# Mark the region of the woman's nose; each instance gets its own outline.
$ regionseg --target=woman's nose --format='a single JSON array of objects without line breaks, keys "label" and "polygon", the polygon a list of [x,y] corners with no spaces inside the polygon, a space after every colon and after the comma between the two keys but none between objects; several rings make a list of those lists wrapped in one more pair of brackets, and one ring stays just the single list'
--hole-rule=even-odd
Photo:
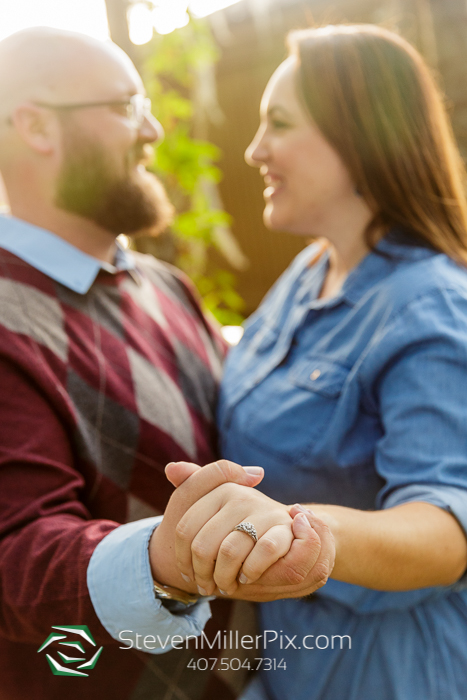
[{"label": "woman's nose", "polygon": [[260,167],[264,163],[267,158],[267,148],[263,136],[258,132],[246,150],[244,157],[247,164],[253,167]]}]

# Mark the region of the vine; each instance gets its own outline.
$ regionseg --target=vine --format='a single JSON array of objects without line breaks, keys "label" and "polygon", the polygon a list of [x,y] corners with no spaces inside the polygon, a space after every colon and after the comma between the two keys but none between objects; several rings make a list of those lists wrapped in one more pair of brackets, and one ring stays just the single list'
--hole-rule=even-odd
[{"label": "vine", "polygon": [[[150,53],[143,66],[143,77],[148,94],[153,103],[153,112],[164,127],[166,135],[164,140],[155,150],[154,161],[151,168],[164,184],[177,212],[169,234],[173,241],[173,262],[187,273],[197,286],[206,306],[222,324],[240,324],[243,318],[244,301],[235,289],[235,274],[213,263],[210,251],[216,249],[233,265],[242,266],[244,259],[230,232],[231,217],[221,207],[216,188],[223,175],[218,165],[221,155],[220,149],[205,139],[206,123],[202,105],[196,104],[198,82],[211,75],[219,53],[207,21],[193,20],[185,27],[166,35],[157,35],[153,40]],[[216,102],[212,109],[219,116],[220,111]]]}]

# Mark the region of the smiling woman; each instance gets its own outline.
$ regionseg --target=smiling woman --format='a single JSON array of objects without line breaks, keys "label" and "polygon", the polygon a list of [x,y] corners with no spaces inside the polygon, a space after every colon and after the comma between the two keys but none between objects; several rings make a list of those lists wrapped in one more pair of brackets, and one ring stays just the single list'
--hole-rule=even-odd
[{"label": "smiling woman", "polygon": [[[264,215],[265,225],[272,229],[283,230],[300,235],[319,237],[324,235],[331,241],[341,232],[343,216],[354,232],[366,227],[374,215],[365,200],[358,194],[352,177],[339,154],[330,144],[304,110],[295,87],[295,78],[298,60],[293,55],[279,67],[270,80],[261,102],[261,125],[253,141],[246,151],[246,159],[249,164],[258,167],[267,187],[264,193],[266,204]],[[348,230],[347,239],[357,239],[352,259],[354,265],[366,252],[366,245]]]},{"label": "smiling woman", "polygon": [[[462,184],[464,172],[438,90],[419,53],[398,36],[375,26],[357,25],[304,30],[290,34],[290,56],[270,79],[261,103],[260,127],[246,154],[247,162],[259,168],[266,185],[264,219],[267,227],[322,238],[299,254],[245,325],[244,337],[227,358],[218,411],[224,457],[237,463],[263,466],[266,474],[258,488],[271,498],[287,503],[302,502],[288,509],[294,517],[308,507],[328,525],[336,541],[336,560],[329,582],[305,600],[280,600],[262,605],[259,616],[263,630],[279,630],[290,639],[347,635],[351,640],[351,650],[268,647],[266,657],[275,657],[276,670],[264,671],[242,700],[408,700],[463,699],[467,658],[467,594],[464,574],[467,566],[467,420],[465,411],[467,327],[467,208]],[[230,594],[236,584],[216,566],[214,581]],[[261,581],[247,559],[238,572],[254,585]],[[202,530],[195,538],[198,549],[205,544]],[[256,528],[263,514],[247,517]]]}]

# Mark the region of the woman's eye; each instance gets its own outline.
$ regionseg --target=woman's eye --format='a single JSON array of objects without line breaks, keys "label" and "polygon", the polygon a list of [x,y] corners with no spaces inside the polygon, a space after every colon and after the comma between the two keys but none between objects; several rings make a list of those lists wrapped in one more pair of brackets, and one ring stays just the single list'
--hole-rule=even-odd
[{"label": "woman's eye", "polygon": [[271,123],[274,129],[284,129],[289,127],[290,125],[284,121],[278,120],[273,120]]}]

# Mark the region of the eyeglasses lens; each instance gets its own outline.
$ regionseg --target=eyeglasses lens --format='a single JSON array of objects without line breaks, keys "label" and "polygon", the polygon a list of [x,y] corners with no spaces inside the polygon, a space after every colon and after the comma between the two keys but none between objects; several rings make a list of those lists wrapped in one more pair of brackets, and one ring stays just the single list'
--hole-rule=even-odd
[{"label": "eyeglasses lens", "polygon": [[128,117],[132,123],[136,128],[140,128],[146,116],[151,115],[151,100],[143,95],[137,94],[132,96],[128,105]]}]

